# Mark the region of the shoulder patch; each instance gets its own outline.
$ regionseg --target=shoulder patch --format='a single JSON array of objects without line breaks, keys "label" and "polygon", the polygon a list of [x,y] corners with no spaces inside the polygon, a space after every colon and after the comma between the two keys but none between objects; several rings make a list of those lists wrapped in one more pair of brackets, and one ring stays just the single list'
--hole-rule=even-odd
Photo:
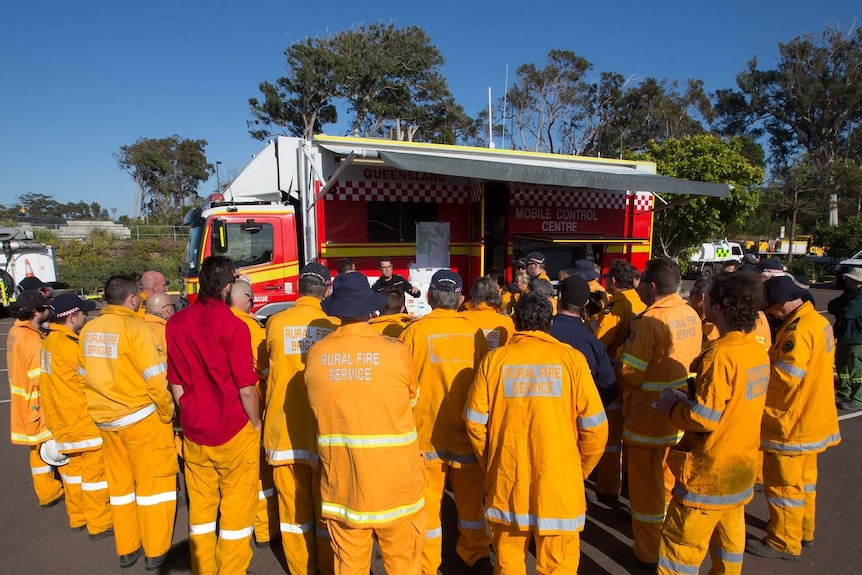
[{"label": "shoulder patch", "polygon": [[793,350],[794,346],[794,344],[793,340],[788,340],[782,345],[781,352],[786,354]]}]

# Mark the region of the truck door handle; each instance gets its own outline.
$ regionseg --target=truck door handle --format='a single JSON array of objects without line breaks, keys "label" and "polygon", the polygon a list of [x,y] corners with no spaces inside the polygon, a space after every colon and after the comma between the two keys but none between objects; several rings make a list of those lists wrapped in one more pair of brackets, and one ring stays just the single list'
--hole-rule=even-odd
[{"label": "truck door handle", "polygon": [[276,285],[268,285],[264,286],[264,289],[267,290],[271,291],[280,289],[280,286]]}]

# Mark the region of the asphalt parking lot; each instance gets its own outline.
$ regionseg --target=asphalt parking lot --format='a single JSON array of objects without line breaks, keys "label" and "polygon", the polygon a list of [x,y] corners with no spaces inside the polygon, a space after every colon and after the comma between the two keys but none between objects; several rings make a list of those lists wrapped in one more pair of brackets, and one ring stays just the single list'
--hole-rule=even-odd
[{"label": "asphalt parking lot", "polygon": [[[142,560],[128,570],[119,570],[112,539],[89,541],[86,532],[71,532],[63,504],[49,509],[39,509],[32,487],[27,460],[27,448],[0,441],[0,510],[0,573],[54,574],[144,572]],[[840,425],[843,443],[821,455],[819,465],[816,542],[795,562],[771,561],[745,555],[745,572],[769,575],[823,573],[834,575],[859,573],[859,522],[862,517],[862,448],[862,417],[842,412]],[[631,529],[628,523],[592,499],[592,491],[588,488],[589,506],[586,528],[582,534],[581,574],[592,575],[637,572],[626,567],[624,559],[631,544]],[[190,573],[188,554],[183,554],[187,544],[187,511],[180,495],[173,544],[178,559],[160,569],[159,574]],[[454,553],[455,514],[451,500],[447,498],[444,507],[444,562],[440,572],[446,575],[459,575],[466,572]],[[9,387],[5,383],[7,372],[5,351],[7,334],[13,320],[2,319],[0,325],[0,382],[0,428],[9,430]],[[286,569],[279,545],[255,550],[250,572],[258,574],[285,573]],[[761,537],[768,517],[765,499],[760,492],[745,510],[749,536]],[[818,309],[823,310],[829,300],[840,293],[830,289],[813,289]],[[379,557],[375,557],[372,570],[378,575],[384,573]],[[535,573],[531,558],[528,573]]]}]

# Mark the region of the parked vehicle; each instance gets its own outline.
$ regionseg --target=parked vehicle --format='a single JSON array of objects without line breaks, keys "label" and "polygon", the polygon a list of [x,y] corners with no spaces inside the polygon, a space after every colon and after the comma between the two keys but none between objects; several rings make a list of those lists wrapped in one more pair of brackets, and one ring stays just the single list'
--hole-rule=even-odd
[{"label": "parked vehicle", "polygon": [[862,268],[862,251],[859,251],[850,258],[841,261],[835,266],[836,288],[842,290],[845,288],[845,284],[843,275],[847,272],[854,268]]},{"label": "parked vehicle", "polygon": [[702,243],[699,249],[691,258],[687,271],[687,275],[692,276],[709,276],[715,273],[719,273],[727,263],[732,261],[741,263],[744,256],[743,248],[739,243],[729,242],[725,239],[721,239]]},{"label": "parked vehicle", "polygon": [[36,277],[43,282],[49,284],[56,284],[56,265],[53,247],[41,243],[34,240],[33,232],[19,227],[1,227],[0,232],[0,302],[5,306],[14,299],[17,285],[26,277]]}]

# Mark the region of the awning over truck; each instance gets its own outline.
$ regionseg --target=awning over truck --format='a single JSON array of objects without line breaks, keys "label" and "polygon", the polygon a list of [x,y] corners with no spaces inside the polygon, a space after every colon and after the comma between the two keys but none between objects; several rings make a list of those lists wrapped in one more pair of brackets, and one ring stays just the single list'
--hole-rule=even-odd
[{"label": "awning over truck", "polygon": [[326,149],[339,154],[355,153],[357,157],[376,157],[396,169],[496,181],[518,182],[556,186],[679,194],[719,197],[728,197],[730,185],[692,181],[649,173],[644,168],[645,162],[613,161],[569,156],[492,150],[465,147],[413,144],[398,142],[367,140],[323,137],[316,140]]}]

